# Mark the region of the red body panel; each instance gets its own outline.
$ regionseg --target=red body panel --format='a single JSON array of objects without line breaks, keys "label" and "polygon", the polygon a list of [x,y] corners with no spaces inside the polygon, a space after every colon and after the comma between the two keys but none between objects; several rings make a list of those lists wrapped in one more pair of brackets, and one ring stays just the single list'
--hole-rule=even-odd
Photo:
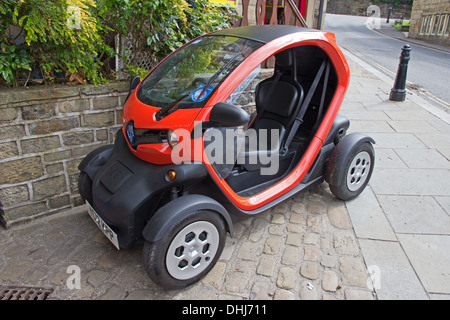
[{"label": "red body panel", "polygon": [[[184,129],[191,131],[194,126],[194,122],[207,121],[212,108],[217,102],[224,102],[245,77],[261,63],[275,53],[289,48],[306,45],[318,46],[326,52],[334,67],[338,78],[336,91],[324,118],[301,161],[293,171],[279,183],[260,193],[250,197],[241,197],[232,190],[225,180],[219,177],[204,154],[202,159],[212,177],[219,187],[234,204],[241,209],[250,211],[261,207],[299,185],[316,158],[330,130],[344,97],[349,81],[349,68],[343,54],[336,44],[334,34],[320,31],[304,31],[284,36],[269,42],[254,52],[233,71],[216,90],[203,109],[180,109],[159,121],[155,120],[155,114],[159,109],[141,103],[136,96],[136,90],[131,94],[124,107],[123,116],[124,123],[133,118],[136,128],[157,129]],[[129,149],[139,158],[150,163],[161,164],[171,164],[171,149],[167,143],[139,145],[137,150]]]}]

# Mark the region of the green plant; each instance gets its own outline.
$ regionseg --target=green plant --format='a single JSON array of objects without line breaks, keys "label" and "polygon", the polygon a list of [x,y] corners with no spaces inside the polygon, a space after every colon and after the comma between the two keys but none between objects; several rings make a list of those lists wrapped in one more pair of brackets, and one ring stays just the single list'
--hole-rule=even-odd
[{"label": "green plant", "polygon": [[126,52],[129,63],[124,66],[128,72],[137,66],[142,56],[134,52],[147,52],[153,59],[153,65],[187,41],[205,33],[231,26],[230,20],[238,17],[233,13],[229,7],[218,7],[205,0],[190,1],[191,5],[185,0],[154,0],[150,1],[136,0],[98,0],[101,11],[100,16],[105,25],[121,38],[125,37],[131,42],[132,52]]},{"label": "green plant", "polygon": [[[171,0],[0,0],[0,81],[9,85],[17,86],[19,77],[34,67],[39,69],[45,83],[52,83],[62,78],[75,83],[101,83],[115,78],[115,71],[110,69],[110,59],[116,55],[115,46],[116,39],[125,37],[132,42],[132,50],[123,54],[122,58],[129,58],[123,70],[131,75],[134,73],[145,74],[148,70],[137,67],[142,55],[135,53],[142,52],[151,57],[152,66],[165,56],[190,39],[205,33],[230,26],[230,19],[236,18],[229,8],[218,7],[211,4],[206,0]],[[18,38],[23,38],[26,43],[18,44]],[[10,32],[12,26],[15,33]]]},{"label": "green plant", "polygon": [[11,85],[18,86],[17,80],[20,74],[23,74],[26,70],[31,72],[32,68],[32,62],[24,45],[9,45],[5,43],[1,43],[0,48],[0,73],[7,85]]}]

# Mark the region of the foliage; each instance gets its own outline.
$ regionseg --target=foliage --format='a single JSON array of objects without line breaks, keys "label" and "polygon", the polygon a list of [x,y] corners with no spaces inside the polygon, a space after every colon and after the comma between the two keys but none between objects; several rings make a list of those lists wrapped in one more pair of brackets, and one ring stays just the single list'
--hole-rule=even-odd
[{"label": "foliage", "polygon": [[[137,67],[140,56],[133,53],[145,51],[153,58],[153,65],[185,42],[204,33],[230,26],[229,20],[236,18],[228,8],[216,7],[205,0],[165,0],[0,0],[0,82],[17,87],[19,76],[23,77],[34,68],[39,70],[45,83],[52,83],[62,77],[75,83],[101,83],[115,77],[115,72],[109,69],[109,62],[116,54],[113,41],[119,37],[126,37],[133,41],[133,52],[126,53],[131,57],[129,64],[124,66],[125,71],[131,75],[136,72],[142,75],[147,71]],[[19,33],[11,34],[11,27]],[[19,39],[24,39],[25,43],[20,43]]]},{"label": "foliage", "polygon": [[401,3],[402,4],[406,4],[412,6],[413,4],[413,0],[374,0],[375,3],[381,2],[388,3],[393,3],[394,5],[394,7],[399,7]]}]

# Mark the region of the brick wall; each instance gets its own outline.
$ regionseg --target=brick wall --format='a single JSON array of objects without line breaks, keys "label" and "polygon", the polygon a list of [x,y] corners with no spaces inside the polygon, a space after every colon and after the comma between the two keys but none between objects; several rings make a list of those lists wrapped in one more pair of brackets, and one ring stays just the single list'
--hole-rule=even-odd
[{"label": "brick wall", "polygon": [[85,87],[53,86],[38,86],[30,88],[4,89],[0,90],[0,208],[4,211],[6,222],[9,224],[46,214],[53,213],[83,204],[77,188],[78,171],[77,166],[86,154],[99,146],[113,142],[114,133],[121,127],[122,107],[129,90],[129,82],[117,82],[95,87],[90,85]]}]

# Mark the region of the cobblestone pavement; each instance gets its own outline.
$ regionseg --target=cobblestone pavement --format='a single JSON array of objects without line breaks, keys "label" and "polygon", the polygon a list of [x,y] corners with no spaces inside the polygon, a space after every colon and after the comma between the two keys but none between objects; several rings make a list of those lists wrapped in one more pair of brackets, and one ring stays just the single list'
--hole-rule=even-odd
[{"label": "cobblestone pavement", "polygon": [[[371,284],[344,202],[335,199],[328,190],[329,186],[325,183],[310,190],[296,195],[271,209],[256,216],[235,224],[235,238],[227,238],[225,248],[219,261],[209,274],[199,282],[183,290],[166,291],[155,285],[146,274],[142,262],[142,244],[130,250],[115,250],[88,215],[84,206],[55,215],[39,219],[31,223],[0,231],[0,283],[55,288],[49,298],[56,299],[274,299],[376,299],[366,284]],[[80,281],[78,289],[76,277],[79,273]]]}]

